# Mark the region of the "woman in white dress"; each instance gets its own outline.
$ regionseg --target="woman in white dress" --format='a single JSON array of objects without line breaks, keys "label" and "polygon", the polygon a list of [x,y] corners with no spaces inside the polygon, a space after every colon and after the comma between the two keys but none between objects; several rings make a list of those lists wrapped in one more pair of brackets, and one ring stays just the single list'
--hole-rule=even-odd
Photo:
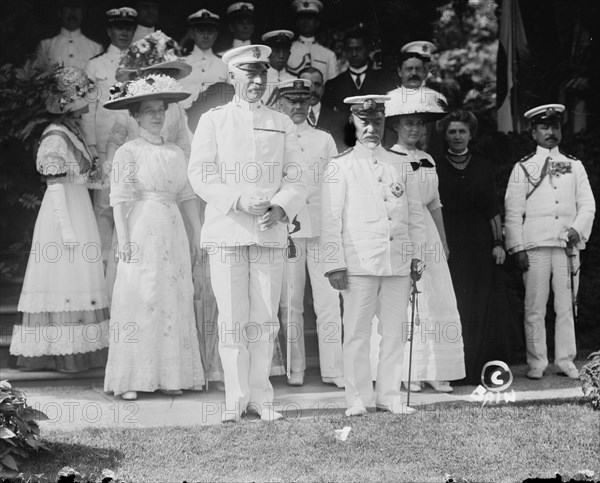
[{"label": "woman in white dress", "polygon": [[96,162],[81,136],[78,124],[88,108],[87,96],[93,96],[95,87],[84,71],[75,67],[59,67],[54,74],[46,109],[57,117],[44,131],[37,152],[37,170],[46,178],[47,186],[35,224],[32,247],[17,311],[24,313],[22,323],[15,325],[9,352],[17,357],[16,367],[29,370],[51,369],[63,372],[74,372],[104,366],[106,362],[109,330],[108,300],[106,291],[98,230],[86,183],[98,173]]},{"label": "woman in white dress", "polygon": [[[407,97],[390,93],[391,99],[386,102],[386,120],[398,135],[397,143],[390,149],[405,158],[407,169],[412,169],[412,174],[418,177],[426,229],[427,246],[423,251],[423,257],[426,267],[418,287],[421,292],[418,296],[419,325],[414,328],[411,380],[416,382],[411,391],[420,391],[422,380],[438,392],[451,392],[452,388],[448,381],[462,379],[465,374],[463,346],[461,324],[447,259],[449,255],[445,234],[438,188],[438,179],[433,158],[416,147],[425,131],[425,124],[446,115],[439,102],[443,95],[423,87],[419,95]],[[407,343],[402,381],[408,381],[408,366],[409,348]]]},{"label": "woman in white dress", "polygon": [[188,96],[174,79],[163,75],[154,74],[116,87],[110,101],[105,104],[106,109],[128,109],[139,125],[139,137],[126,143],[117,150],[112,166],[110,203],[113,208],[120,256],[111,307],[111,318],[115,334],[111,339],[104,389],[129,400],[136,399],[139,391],[152,392],[158,390],[169,395],[180,395],[182,389],[200,390],[205,383],[194,313],[192,277],[190,251],[182,214],[194,231],[191,246],[194,258],[200,255],[199,217],[196,208],[196,197],[187,180],[187,165],[182,149],[160,137],[168,103],[180,101]]}]

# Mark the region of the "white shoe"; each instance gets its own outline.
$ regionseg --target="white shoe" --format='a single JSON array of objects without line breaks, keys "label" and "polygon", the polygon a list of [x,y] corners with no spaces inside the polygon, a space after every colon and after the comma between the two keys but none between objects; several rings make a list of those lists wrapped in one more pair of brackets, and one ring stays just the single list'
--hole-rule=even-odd
[{"label": "white shoe", "polygon": [[283,415],[280,413],[276,411],[272,410],[273,411],[264,411],[261,415],[261,420],[267,422],[272,422],[277,421],[283,419]]},{"label": "white shoe", "polygon": [[432,387],[435,391],[444,393],[448,393],[453,391],[453,389],[448,381],[424,381],[424,382]]},{"label": "white shoe", "polygon": [[132,401],[137,399],[137,392],[135,391],[128,391],[120,395],[123,400]]},{"label": "white shoe", "polygon": [[340,388],[345,388],[345,382],[343,377],[322,377],[322,382],[325,384],[338,386],[336,387]]},{"label": "white shoe", "polygon": [[295,386],[302,386],[304,382],[304,372],[301,372],[293,373],[293,371],[287,381],[288,385]]},{"label": "white shoe", "polygon": [[390,407],[382,405],[376,405],[377,412],[378,411],[391,412],[392,414],[399,415],[408,415],[414,413],[416,410],[413,408],[404,404],[399,405],[394,405]]},{"label": "white shoe", "polygon": [[537,380],[542,379],[544,372],[542,369],[534,368],[530,368],[526,375],[526,377],[530,379]]},{"label": "white shoe", "polygon": [[579,371],[575,365],[571,362],[568,363],[562,366],[558,366],[558,371],[556,372],[560,375],[564,375],[572,379],[579,379],[580,377]]},{"label": "white shoe", "polygon": [[357,416],[361,416],[366,415],[367,411],[365,407],[362,403],[363,402],[357,402],[352,406],[346,409],[345,414],[348,417]]},{"label": "white shoe", "polygon": [[[422,386],[420,382],[416,381],[412,381],[410,385],[410,391],[413,392],[421,392],[422,390]],[[407,382],[403,382],[402,384],[404,388],[404,389],[408,391],[408,387]]]},{"label": "white shoe", "polygon": [[232,423],[239,422],[241,418],[241,415],[236,411],[227,411],[227,410],[222,414],[221,419],[222,423]]}]

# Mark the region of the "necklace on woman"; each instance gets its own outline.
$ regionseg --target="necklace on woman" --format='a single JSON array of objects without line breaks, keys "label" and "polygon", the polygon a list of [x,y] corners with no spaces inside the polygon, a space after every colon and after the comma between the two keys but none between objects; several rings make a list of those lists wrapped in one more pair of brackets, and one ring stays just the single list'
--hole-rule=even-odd
[{"label": "necklace on woman", "polygon": [[471,154],[466,149],[464,152],[459,154],[453,153],[449,151],[445,155],[447,159],[453,167],[459,170],[464,170],[467,166],[471,158]]}]

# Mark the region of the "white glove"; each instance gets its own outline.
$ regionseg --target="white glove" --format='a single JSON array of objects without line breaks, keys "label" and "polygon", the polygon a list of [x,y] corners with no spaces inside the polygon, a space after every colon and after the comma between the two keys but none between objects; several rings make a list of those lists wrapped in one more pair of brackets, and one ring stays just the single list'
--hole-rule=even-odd
[{"label": "white glove", "polygon": [[242,194],[237,202],[236,209],[254,215],[258,215],[260,216],[265,214],[267,210],[271,205],[270,201],[248,194]]},{"label": "white glove", "polygon": [[48,185],[47,194],[52,204],[56,221],[60,229],[63,242],[63,244],[71,244],[77,242],[77,237],[72,227],[67,208],[66,198],[64,190],[64,186],[60,183],[57,183]]}]

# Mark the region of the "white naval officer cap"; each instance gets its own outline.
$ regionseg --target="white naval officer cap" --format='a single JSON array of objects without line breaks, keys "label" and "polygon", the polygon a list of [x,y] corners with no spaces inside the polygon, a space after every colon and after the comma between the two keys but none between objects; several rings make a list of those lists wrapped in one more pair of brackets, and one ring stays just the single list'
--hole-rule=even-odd
[{"label": "white naval officer cap", "polygon": [[252,16],[254,13],[254,4],[247,2],[234,2],[227,8],[226,13],[229,18],[240,16]]},{"label": "white naval officer cap", "polygon": [[248,45],[231,49],[225,52],[222,57],[222,61],[227,64],[230,69],[243,64],[262,64],[269,65],[269,57],[272,51],[271,48],[265,45]]},{"label": "white naval officer cap", "polygon": [[261,38],[263,42],[269,45],[285,44],[289,44],[291,45],[294,34],[291,30],[273,30],[263,34]]},{"label": "white naval officer cap", "polygon": [[431,60],[431,57],[436,48],[432,42],[426,41],[413,41],[404,45],[401,49],[401,55],[404,59],[412,57],[418,57],[423,59],[427,61]]},{"label": "white naval officer cap", "polygon": [[279,83],[277,86],[280,95],[285,98],[289,100],[296,100],[300,98],[304,98],[308,99],[311,95],[311,89],[312,82],[307,79],[289,79]]},{"label": "white naval officer cap", "polygon": [[544,104],[531,109],[525,112],[524,117],[528,120],[533,127],[535,124],[546,123],[560,123],[562,119],[562,114],[565,110],[565,106],[561,104]]},{"label": "white naval officer cap", "polygon": [[296,14],[319,14],[323,9],[323,3],[319,0],[294,0],[291,5],[294,10]]},{"label": "white naval officer cap", "polygon": [[123,7],[119,8],[116,8],[106,11],[107,21],[109,24],[118,23],[122,23],[135,25],[137,22],[137,12],[135,9],[128,7]]},{"label": "white naval officer cap", "polygon": [[207,25],[218,26],[220,19],[219,15],[215,14],[210,11],[206,9],[202,9],[188,16],[187,20],[189,25],[193,27],[200,25]]},{"label": "white naval officer cap", "polygon": [[362,96],[358,96],[346,97],[343,102],[351,105],[351,113],[362,119],[370,119],[382,117],[383,118],[385,114],[385,101],[392,99],[388,96],[382,95],[364,95]]}]

